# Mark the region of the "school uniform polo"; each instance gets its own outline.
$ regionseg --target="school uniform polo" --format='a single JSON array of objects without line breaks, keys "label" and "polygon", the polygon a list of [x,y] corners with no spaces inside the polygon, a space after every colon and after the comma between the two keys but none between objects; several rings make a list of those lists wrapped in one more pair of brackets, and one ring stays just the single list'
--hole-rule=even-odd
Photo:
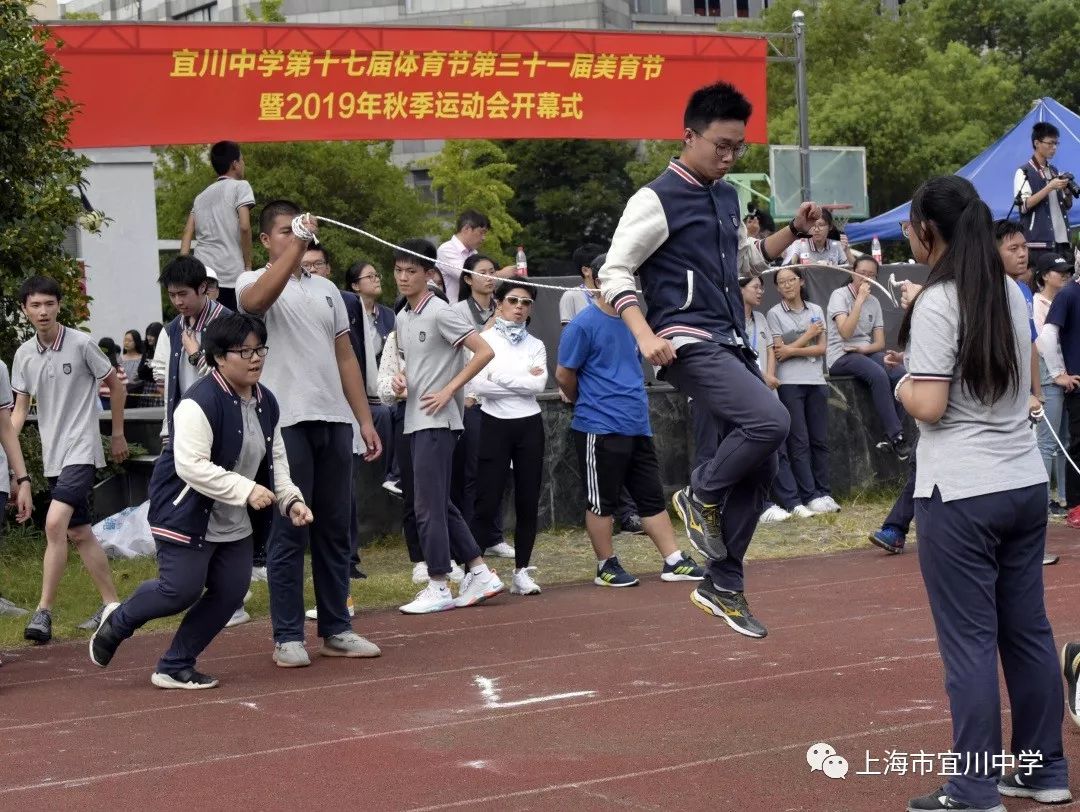
[{"label": "school uniform polo", "polygon": [[445,387],[463,368],[462,347],[466,338],[476,330],[470,318],[429,292],[413,307],[407,307],[397,316],[397,330],[399,347],[403,354],[409,393],[406,405],[404,434],[411,434],[420,430],[442,428],[460,432],[463,428],[462,417],[464,394],[460,389],[450,403],[435,415],[427,415],[420,401],[421,396],[434,393]]},{"label": "school uniform polo", "polygon": [[[794,310],[784,302],[780,302],[768,311],[767,318],[770,330],[774,337],[779,337],[786,344],[793,344],[809,329],[814,318],[825,328],[825,315],[821,308],[813,303],[805,302],[800,310]],[[777,360],[776,375],[782,385],[824,385],[825,381],[821,356],[812,357],[793,357],[786,360]],[[823,340],[822,335],[811,342],[810,346]]]},{"label": "school uniform polo", "polygon": [[38,425],[41,441],[44,473],[46,477],[59,477],[66,466],[88,465],[98,468],[105,466],[99,423],[98,384],[115,371],[108,359],[86,333],[59,325],[56,337],[50,346],[43,346],[37,336],[20,346],[13,359],[11,384],[14,392],[36,398]]},{"label": "school uniform polo", "polygon": [[759,370],[764,374],[767,368],[768,350],[773,342],[773,337],[765,315],[758,311],[752,311],[751,316],[745,323],[745,330],[749,347],[757,354],[757,362]]},{"label": "school uniform polo", "polygon": [[[299,278],[292,274],[277,300],[261,315],[267,327],[269,352],[266,357],[261,382],[275,394],[281,407],[280,425],[284,428],[305,421],[351,423],[353,416],[344,394],[334,347],[337,337],[349,333],[350,324],[341,293],[328,279],[302,272]],[[266,268],[242,273],[237,283],[238,303],[244,291],[265,274]]]},{"label": "school uniform polo", "polygon": [[873,333],[875,329],[884,327],[884,320],[880,303],[872,294],[868,296],[861,306],[859,318],[854,331],[849,338],[842,338],[835,317],[848,315],[854,306],[858,287],[852,283],[833,291],[828,302],[827,343],[826,362],[829,368],[846,354],[842,347],[864,345],[873,343]]},{"label": "school uniform polo", "polygon": [[193,250],[194,256],[218,274],[219,284],[222,288],[238,287],[238,278],[244,269],[244,260],[240,240],[238,210],[243,207],[253,208],[256,201],[249,181],[223,176],[196,196],[191,210],[195,220],[195,244]]}]

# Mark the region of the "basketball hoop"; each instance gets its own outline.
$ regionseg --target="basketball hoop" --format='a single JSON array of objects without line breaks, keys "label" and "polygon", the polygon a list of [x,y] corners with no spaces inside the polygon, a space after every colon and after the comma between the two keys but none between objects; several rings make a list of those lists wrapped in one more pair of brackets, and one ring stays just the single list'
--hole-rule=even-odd
[{"label": "basketball hoop", "polygon": [[850,218],[850,212],[853,208],[853,205],[849,203],[833,203],[829,204],[819,204],[823,210],[828,210],[832,214],[835,227],[842,232]]}]

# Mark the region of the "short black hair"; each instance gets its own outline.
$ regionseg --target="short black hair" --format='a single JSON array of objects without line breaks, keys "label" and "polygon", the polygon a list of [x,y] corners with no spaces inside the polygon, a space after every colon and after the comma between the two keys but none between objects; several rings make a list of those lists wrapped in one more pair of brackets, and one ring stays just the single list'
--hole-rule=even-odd
[{"label": "short black hair", "polygon": [[305,248],[304,253],[311,251],[316,251],[321,253],[324,261],[328,264],[331,264],[331,257],[328,251],[325,247],[323,243],[318,243],[312,242]]},{"label": "short black hair", "polygon": [[724,82],[717,83],[700,88],[691,95],[684,112],[684,126],[700,132],[706,130],[713,121],[740,121],[745,124],[751,116],[752,106],[745,96],[732,85]]},{"label": "short black hair", "polygon": [[191,255],[176,256],[162,270],[159,276],[159,284],[166,288],[170,285],[181,287],[189,287],[198,293],[201,285],[208,281],[205,265],[198,259]]},{"label": "short black hair", "polygon": [[467,209],[459,214],[456,222],[455,233],[459,232],[467,227],[474,228],[490,228],[490,221],[488,217],[482,213],[472,209]]},{"label": "short black hair", "polygon": [[852,270],[855,271],[860,264],[865,262],[869,262],[875,265],[875,272],[880,271],[880,263],[872,256],[868,254],[863,254],[856,257],[852,266]]},{"label": "short black hair", "polygon": [[[407,261],[419,265],[426,271],[434,269],[437,256],[437,250],[433,243],[423,238],[410,238],[402,241],[399,248],[394,250],[393,257],[395,263],[399,261]],[[422,255],[428,259],[423,259],[414,254]]]},{"label": "short black hair", "polygon": [[352,291],[354,285],[358,283],[364,268],[370,266],[374,268],[374,264],[366,259],[361,258],[351,264],[347,270],[345,276],[345,283],[347,291]]},{"label": "short black hair", "polygon": [[803,273],[801,269],[797,267],[788,266],[776,271],[773,275],[773,279],[775,287],[779,287],[778,278],[780,270],[784,270],[792,272],[800,281],[804,279]]},{"label": "short black hair", "polygon": [[120,349],[112,337],[104,337],[98,340],[99,349],[104,353],[109,360],[112,366],[118,366],[119,362],[119,355]]},{"label": "short black hair", "polygon": [[507,279],[500,283],[494,293],[495,300],[501,303],[512,290],[519,289],[526,290],[535,303],[537,296],[537,288],[534,286],[516,279]]},{"label": "short black hair", "polygon": [[208,366],[216,369],[218,365],[218,357],[223,357],[228,350],[242,345],[249,335],[253,333],[257,336],[259,343],[265,345],[267,338],[267,331],[263,320],[251,315],[239,313],[232,313],[222,316],[209,323],[204,330],[202,338],[202,348],[205,352],[205,359]]},{"label": "short black hair", "polygon": [[260,233],[265,234],[269,234],[274,222],[279,216],[286,215],[291,218],[295,218],[303,213],[299,206],[291,201],[283,199],[269,201],[263,208],[259,216]]},{"label": "short black hair", "polygon": [[1060,133],[1057,127],[1047,122],[1038,122],[1033,125],[1031,136],[1032,146],[1036,142],[1045,139],[1049,137],[1054,138],[1060,137]]},{"label": "short black hair", "polygon": [[999,246],[1007,238],[1017,234],[1023,234],[1023,229],[1019,222],[1005,219],[1000,219],[993,222],[993,232],[995,241]]},{"label": "short black hair", "polygon": [[240,160],[241,154],[239,146],[235,141],[218,141],[210,148],[209,155],[211,164],[214,170],[219,176],[227,173],[234,162]]},{"label": "short black hair", "polygon": [[496,271],[499,267],[493,258],[483,254],[477,253],[470,256],[464,260],[463,265],[464,270],[468,272],[462,274],[458,294],[458,301],[463,301],[469,298],[472,292],[472,284],[471,280],[466,283],[475,267],[482,261],[490,262]]},{"label": "short black hair", "polygon": [[593,273],[594,281],[607,260],[607,252],[604,252],[597,255],[590,261],[589,265]]},{"label": "short black hair", "polygon": [[62,291],[58,282],[52,278],[40,275],[35,275],[24,280],[19,289],[18,296],[20,303],[25,306],[27,299],[32,295],[39,295],[54,296],[58,302],[62,300]]},{"label": "short black hair", "polygon": [[583,267],[590,266],[592,262],[599,254],[604,253],[603,247],[594,243],[587,243],[575,249],[572,255],[572,261],[576,269],[580,274]]}]

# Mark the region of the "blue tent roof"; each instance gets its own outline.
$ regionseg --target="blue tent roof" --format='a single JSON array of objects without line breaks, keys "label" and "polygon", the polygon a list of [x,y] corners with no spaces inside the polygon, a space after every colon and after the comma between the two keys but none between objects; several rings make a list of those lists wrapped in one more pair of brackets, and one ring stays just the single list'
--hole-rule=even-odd
[{"label": "blue tent roof", "polygon": [[[1080,176],[1080,116],[1051,98],[1044,98],[1039,100],[1031,111],[1010,130],[981,154],[956,172],[959,176],[969,179],[990,207],[995,219],[1005,218],[1014,200],[1013,180],[1016,169],[1030,158],[1032,153],[1030,137],[1032,127],[1036,122],[1045,121],[1053,124],[1060,130],[1060,144],[1053,163],[1063,171],[1073,172]],[[901,240],[900,221],[908,218],[910,206],[908,202],[866,221],[848,224],[845,230],[850,242],[866,242],[876,235],[883,240]]]}]

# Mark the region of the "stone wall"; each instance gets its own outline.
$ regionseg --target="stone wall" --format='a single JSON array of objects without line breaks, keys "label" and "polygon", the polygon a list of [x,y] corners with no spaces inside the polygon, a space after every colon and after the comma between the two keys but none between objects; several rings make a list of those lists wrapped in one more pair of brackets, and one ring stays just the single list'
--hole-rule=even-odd
[{"label": "stone wall", "polygon": [[[878,448],[876,444],[886,439],[866,388],[851,378],[829,378],[829,432],[832,494],[840,500],[855,492],[894,485],[902,481],[906,471],[889,447]],[[546,436],[546,449],[538,526],[581,526],[585,508],[583,491],[570,429],[573,410],[554,393],[545,393],[539,397]],[[653,430],[663,486],[667,496],[687,483],[693,452],[693,443],[685,398],[665,383],[647,386]],[[364,465],[359,478],[361,537],[364,544],[383,535],[400,534],[401,501],[382,489],[383,467],[382,462]],[[151,459],[129,463],[126,477],[116,477],[98,487],[95,496],[95,515],[100,518],[144,500],[151,467]],[[160,452],[161,408],[130,409],[126,416],[127,437],[146,446],[149,456]],[[512,533],[513,521],[511,475],[508,471],[505,528]]]}]

